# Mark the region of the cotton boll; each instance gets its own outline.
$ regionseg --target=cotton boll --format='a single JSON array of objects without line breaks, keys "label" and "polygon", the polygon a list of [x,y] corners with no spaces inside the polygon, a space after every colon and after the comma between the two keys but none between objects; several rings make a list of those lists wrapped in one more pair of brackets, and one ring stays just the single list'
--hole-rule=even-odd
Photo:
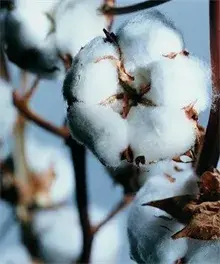
[{"label": "cotton boll", "polygon": [[56,30],[56,39],[57,47],[60,53],[64,55],[68,53],[73,57],[77,54],[81,47],[94,38],[94,37],[103,35],[102,29],[107,27],[107,20],[105,16],[98,13],[98,9],[104,1],[98,0],[63,0],[59,5],[55,14]]},{"label": "cotton boll", "polygon": [[117,32],[118,42],[122,52],[122,56],[125,67],[128,72],[132,74],[140,68],[146,68],[152,62],[159,60],[164,55],[166,55],[172,52],[176,52],[177,53],[183,50],[184,46],[182,34],[176,29],[172,22],[171,22],[162,14],[158,11],[154,10],[155,11],[144,11],[139,13],[132,18],[131,18],[122,25]]},{"label": "cotton boll", "polygon": [[12,100],[12,91],[11,86],[7,82],[2,79],[0,79],[0,129],[0,141],[4,141],[4,139],[12,133],[14,123],[16,119],[16,111],[13,105]]},{"label": "cotton boll", "polygon": [[187,106],[194,103],[194,109],[199,113],[207,108],[210,101],[210,95],[208,90],[210,82],[211,76],[209,68],[203,62],[196,58],[191,56],[187,57],[182,55],[178,55],[173,59],[164,58],[157,62],[152,65],[151,72],[151,88],[149,92],[145,94],[145,97],[153,101],[156,105],[174,107],[182,108]]},{"label": "cotton boll", "polygon": [[53,11],[56,6],[59,2],[61,0],[51,0],[47,1],[41,0],[15,0],[14,3],[15,8],[32,8],[30,9],[42,12],[48,12],[48,13]]},{"label": "cotton boll", "polygon": [[31,170],[32,169],[35,173],[36,172],[40,178],[42,173],[48,170],[48,167],[52,166],[54,170],[55,174],[55,178],[53,182],[49,193],[52,204],[56,204],[67,201],[67,200],[71,199],[72,195],[75,185],[73,178],[73,171],[71,163],[66,152],[63,149],[43,145],[42,143],[33,138],[27,138],[26,151],[27,160]]},{"label": "cotton boll", "polygon": [[[122,245],[121,236],[121,231],[119,227],[118,221],[115,219],[111,220],[106,225],[102,227],[96,235],[94,239],[93,250],[92,249],[91,259],[91,263],[97,264],[98,263],[117,263],[117,259],[120,247]],[[93,223],[97,224],[106,216],[108,212],[106,210],[102,210],[97,207],[93,206],[92,207],[90,212],[92,224]],[[111,243],[108,242],[111,241]]]},{"label": "cotton boll", "polygon": [[164,174],[168,171],[171,171],[172,162],[162,162],[151,166],[150,170],[146,173],[146,181],[143,187],[139,190],[130,210],[128,220],[128,234],[130,246],[131,256],[137,263],[144,263],[173,264],[177,260],[185,256],[188,249],[188,243],[187,239],[172,240],[171,235],[183,228],[183,225],[179,223],[168,214],[162,210],[148,206],[142,206],[142,204],[155,200],[163,199],[174,196],[195,193],[198,191],[196,181],[197,180],[191,169],[186,169],[185,171],[176,173],[173,170],[172,175],[176,180],[172,183],[168,181]]},{"label": "cotton boll", "polygon": [[82,240],[77,211],[72,206],[66,205],[66,206],[59,208],[55,210],[45,211],[39,211],[34,215],[33,222],[33,229],[39,240],[41,253],[45,261],[51,263],[62,263],[69,264],[73,262],[73,260],[77,258],[80,252],[81,248]]},{"label": "cotton boll", "polygon": [[75,103],[69,108],[68,115],[68,121],[72,136],[79,141],[87,146],[98,158],[101,162],[107,166],[116,167],[120,165],[121,161],[121,153],[128,147],[127,128],[127,121],[121,118],[119,114],[114,112],[113,110],[107,107],[99,105],[89,106],[83,103]]},{"label": "cotton boll", "polygon": [[186,152],[194,145],[196,134],[195,125],[193,121],[188,119],[184,111],[172,108],[164,107],[150,107],[138,106],[132,108],[127,119],[128,120],[129,142],[135,158],[139,156],[145,155],[146,163],[162,159],[171,158],[178,156]]},{"label": "cotton boll", "polygon": [[47,14],[45,12],[41,12],[24,5],[22,8],[16,8],[8,13],[5,23],[5,50],[7,54],[9,59],[23,69],[28,70],[41,76],[45,78],[53,78],[59,75],[64,73],[64,67],[63,63],[59,57],[56,49],[55,44],[54,34],[52,33],[53,25]]},{"label": "cotton boll", "polygon": [[73,97],[80,101],[85,102],[87,105],[98,104],[103,102],[110,97],[121,91],[119,86],[118,75],[117,69],[115,60],[107,59],[99,60],[105,56],[111,56],[119,60],[119,56],[116,49],[114,45],[110,43],[104,41],[103,37],[97,37],[85,46],[77,55],[73,60],[71,69],[69,70],[64,83],[63,90],[64,98],[68,101],[74,101]]}]

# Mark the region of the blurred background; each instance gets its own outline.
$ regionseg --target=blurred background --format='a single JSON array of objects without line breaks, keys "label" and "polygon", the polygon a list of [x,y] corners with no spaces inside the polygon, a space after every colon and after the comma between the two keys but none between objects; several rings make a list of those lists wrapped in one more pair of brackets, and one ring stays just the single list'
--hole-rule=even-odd
[{"label": "blurred background", "polygon": [[[29,122],[25,134],[25,150],[29,166],[36,173],[44,174],[48,177],[55,173],[55,178],[50,189],[52,200],[60,206],[47,210],[38,210],[33,217],[33,229],[38,238],[41,255],[46,263],[69,263],[79,255],[82,241],[78,216],[74,198],[75,184],[69,150],[64,144],[63,140]],[[182,31],[187,48],[192,54],[209,63],[209,19],[208,0],[173,0],[162,5],[158,9],[173,20],[178,28]],[[87,150],[87,166],[89,201],[89,211],[93,223],[99,222],[121,198],[123,194],[121,187],[114,184],[102,164]],[[128,207],[117,215],[100,230],[95,238],[92,250],[92,263],[133,263],[129,256],[129,247],[127,239],[126,223]],[[32,262],[25,246],[21,243],[21,228],[16,218],[15,207],[1,199],[0,204],[0,264],[23,264]],[[65,116],[66,109],[62,94],[62,81],[55,81],[41,80],[31,102],[32,109],[54,124],[61,125]],[[1,141],[0,156],[0,162],[10,156],[14,141],[8,124],[11,119],[15,118],[16,112],[11,102],[11,107],[5,102],[10,100],[11,89],[0,85],[0,132]],[[21,71],[13,64],[9,62],[9,69],[11,76],[13,89],[21,87]],[[136,13],[126,15],[114,16],[113,32],[126,19]],[[125,5],[142,1],[118,0],[116,4]],[[201,115],[201,122],[205,127],[208,117],[208,112]],[[33,75],[29,75],[29,79],[33,79]],[[34,240],[29,242],[34,246]]]}]

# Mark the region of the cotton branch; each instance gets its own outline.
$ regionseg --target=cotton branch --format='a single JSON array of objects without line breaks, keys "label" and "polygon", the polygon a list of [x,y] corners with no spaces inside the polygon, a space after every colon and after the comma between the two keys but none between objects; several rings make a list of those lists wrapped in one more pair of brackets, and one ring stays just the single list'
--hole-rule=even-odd
[{"label": "cotton branch", "polygon": [[213,92],[216,96],[216,100],[215,105],[211,110],[208,124],[207,131],[205,136],[204,143],[198,162],[197,167],[197,174],[202,175],[206,171],[214,167],[215,168],[218,162],[220,149],[220,141],[219,143],[220,135],[220,125],[219,121],[220,105],[220,1],[210,0],[210,36],[211,58],[211,62],[213,74],[212,78],[213,80]]},{"label": "cotton branch", "polygon": [[82,231],[83,239],[83,248],[78,260],[77,263],[88,263],[90,259],[92,243],[93,239],[92,227],[90,221],[88,213],[88,199],[86,177],[86,155],[85,146],[81,145],[74,140],[70,136],[66,141],[66,143],[70,149],[71,153],[71,156],[74,168],[75,173],[76,191],[76,199]]},{"label": "cotton branch", "polygon": [[125,194],[125,196],[123,198],[116,206],[106,217],[106,218],[97,225],[93,227],[93,232],[94,234],[100,230],[101,228],[102,227],[116,215],[120,212],[133,201],[134,195],[130,194]]},{"label": "cotton branch", "polygon": [[119,15],[126,14],[139,11],[146,9],[148,9],[162,4],[171,1],[169,0],[150,0],[148,1],[144,1],[144,2],[132,5],[123,7],[118,7],[110,5],[107,3],[104,4],[101,10],[105,14]]},{"label": "cotton branch", "polygon": [[56,135],[61,137],[66,138],[69,136],[69,131],[67,127],[58,127],[51,123],[32,111],[29,107],[26,100],[27,95],[23,97],[16,91],[14,91],[13,94],[13,102],[15,106],[25,117],[26,118],[31,121],[38,125],[40,127]]}]

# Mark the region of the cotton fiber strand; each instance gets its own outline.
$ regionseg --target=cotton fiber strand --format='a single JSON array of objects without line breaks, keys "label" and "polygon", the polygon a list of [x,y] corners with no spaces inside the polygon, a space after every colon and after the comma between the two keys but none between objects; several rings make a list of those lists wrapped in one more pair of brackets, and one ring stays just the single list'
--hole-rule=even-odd
[{"label": "cotton fiber strand", "polygon": [[144,155],[147,162],[157,161],[161,159],[172,158],[186,152],[194,145],[196,134],[194,122],[186,117],[185,112],[181,110],[164,107],[150,107],[138,106],[131,109],[127,119],[128,119],[129,142],[134,154],[134,157],[142,156]]},{"label": "cotton fiber strand", "polygon": [[128,72],[132,74],[136,70],[143,67],[146,68],[150,63],[161,59],[161,56],[168,54],[172,52],[179,52],[183,50],[184,46],[182,34],[176,29],[172,22],[171,22],[162,14],[158,11],[143,11],[134,16],[127,21],[121,26],[117,32],[118,42],[122,52],[122,56],[125,67]]},{"label": "cotton fiber strand", "polygon": [[114,167],[120,166],[121,158],[121,153],[128,147],[127,128],[127,121],[121,118],[119,114],[114,112],[113,110],[104,106],[99,105],[89,106],[83,103],[74,103],[70,108],[68,112],[68,121],[71,133],[71,134],[75,139],[84,144],[96,155],[101,162],[107,166]]},{"label": "cotton fiber strand", "polygon": [[145,94],[145,97],[153,101],[156,105],[160,106],[175,107],[182,108],[192,104],[194,105],[194,109],[199,113],[207,108],[210,102],[210,95],[209,88],[211,76],[208,66],[198,59],[194,57],[190,56],[177,55],[174,59],[164,58],[157,62],[152,65],[151,70],[151,88],[149,92]]},{"label": "cotton fiber strand", "polygon": [[99,60],[105,56],[112,56],[118,60],[118,54],[116,49],[113,44],[104,41],[103,37],[98,37],[94,39],[80,51],[74,59],[71,68],[68,72],[67,76],[64,82],[63,91],[64,96],[67,101],[71,101],[72,98],[76,98],[78,101],[82,101],[88,105],[96,104],[100,104],[110,97],[114,95],[120,91],[117,69],[115,64],[115,60],[107,59]]}]

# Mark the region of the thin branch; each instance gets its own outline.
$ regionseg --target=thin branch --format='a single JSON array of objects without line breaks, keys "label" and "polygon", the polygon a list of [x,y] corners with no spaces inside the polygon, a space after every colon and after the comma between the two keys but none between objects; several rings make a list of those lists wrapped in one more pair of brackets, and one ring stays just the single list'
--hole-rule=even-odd
[{"label": "thin branch", "polygon": [[119,202],[116,206],[106,217],[106,218],[97,225],[93,227],[93,234],[97,233],[101,228],[102,227],[116,215],[120,212],[126,207],[133,201],[134,195],[130,194],[125,194],[124,198]]},{"label": "thin branch", "polygon": [[14,91],[13,94],[13,102],[15,106],[28,120],[33,122],[39,126],[40,127],[56,135],[64,138],[68,138],[69,136],[69,129],[66,127],[58,127],[46,120],[41,117],[32,111],[27,104],[25,98],[24,98],[17,93],[19,92]]},{"label": "thin branch", "polygon": [[125,14],[126,14],[139,11],[146,9],[147,9],[160,5],[167,2],[172,1],[170,0],[150,0],[148,1],[144,1],[144,2],[132,5],[123,7],[119,7],[113,6],[106,4],[104,4],[101,10],[104,14],[120,15]]},{"label": "thin branch", "polygon": [[10,74],[9,76],[8,66],[6,60],[5,55],[3,51],[2,47],[0,47],[0,77],[5,80],[5,81],[10,82]]},{"label": "thin branch", "polygon": [[77,263],[89,263],[91,252],[93,237],[92,228],[89,217],[88,210],[88,196],[87,192],[86,173],[86,155],[85,146],[81,145],[74,140],[70,136],[66,141],[66,143],[70,149],[71,153],[71,156],[74,168],[75,173],[76,191],[76,199],[82,231],[83,239],[83,248],[78,260]]},{"label": "thin branch", "polygon": [[197,171],[196,169],[198,175],[202,175],[206,171],[216,167],[218,162],[220,150],[220,124],[219,120],[220,116],[220,0],[210,0],[210,36],[211,58],[212,71],[213,77],[212,75],[213,83],[213,92],[216,96],[215,97],[217,98],[214,106],[211,110],[210,115],[203,146],[198,162],[197,167]]}]

